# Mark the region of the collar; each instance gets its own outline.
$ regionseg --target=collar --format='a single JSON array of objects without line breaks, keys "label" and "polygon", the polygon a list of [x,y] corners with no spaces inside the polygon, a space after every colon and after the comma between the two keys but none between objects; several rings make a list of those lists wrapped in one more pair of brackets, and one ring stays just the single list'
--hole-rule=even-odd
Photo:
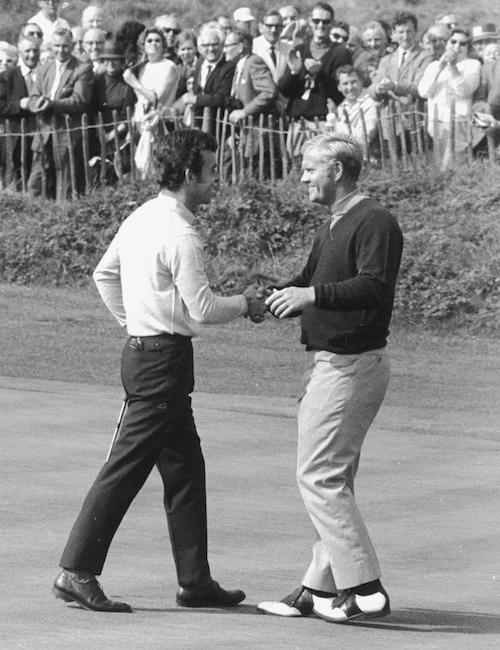
[{"label": "collar", "polygon": [[166,189],[162,189],[158,195],[157,199],[166,204],[165,205],[165,208],[170,211],[174,211],[190,225],[194,222],[194,215],[184,205],[179,199],[177,194],[173,192]]},{"label": "collar", "polygon": [[34,72],[36,71],[36,67],[33,69],[29,68],[20,58],[18,65],[23,76],[24,77],[25,77],[31,72],[35,73]]},{"label": "collar", "polygon": [[223,57],[221,56],[217,61],[211,62],[206,61],[208,60],[203,60],[202,64],[202,68],[203,66],[206,70],[209,66],[213,69],[212,70],[219,64]]},{"label": "collar", "polygon": [[330,226],[330,231],[337,222],[358,203],[369,197],[363,194],[357,188],[338,201],[336,201],[332,207],[332,212]]}]

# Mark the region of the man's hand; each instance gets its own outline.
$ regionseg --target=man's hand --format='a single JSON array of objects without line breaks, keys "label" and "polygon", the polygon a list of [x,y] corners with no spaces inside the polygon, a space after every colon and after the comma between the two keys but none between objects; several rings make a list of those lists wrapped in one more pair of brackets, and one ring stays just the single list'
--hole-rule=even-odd
[{"label": "man's hand", "polygon": [[40,97],[36,105],[32,110],[33,113],[40,113],[45,111],[48,110],[51,105],[51,102],[49,98],[45,97]]},{"label": "man's hand", "polygon": [[246,115],[244,110],[242,109],[236,109],[232,111],[231,111],[228,117],[229,121],[233,124],[237,124],[245,119]]},{"label": "man's hand", "polygon": [[244,317],[249,317],[252,322],[257,323],[263,322],[267,311],[266,300],[266,290],[258,285],[252,284],[247,287],[243,293],[247,301],[247,311]]},{"label": "man's hand", "polygon": [[388,78],[384,78],[377,84],[376,88],[376,92],[379,94],[385,94],[389,92],[394,90],[395,86],[394,82],[390,79]]},{"label": "man's hand", "polygon": [[300,52],[293,49],[291,49],[288,55],[287,60],[288,66],[290,70],[293,75],[297,75],[301,72],[303,68],[303,64],[302,57]]},{"label": "man's hand", "polygon": [[318,74],[321,68],[321,62],[316,60],[317,59],[310,58],[306,58],[304,61],[304,66],[309,74],[314,77]]},{"label": "man's hand", "polygon": [[285,318],[295,312],[300,312],[308,305],[314,304],[315,300],[315,292],[314,287],[301,288],[292,286],[280,290],[276,290],[266,299],[265,303],[273,315],[281,319]]}]

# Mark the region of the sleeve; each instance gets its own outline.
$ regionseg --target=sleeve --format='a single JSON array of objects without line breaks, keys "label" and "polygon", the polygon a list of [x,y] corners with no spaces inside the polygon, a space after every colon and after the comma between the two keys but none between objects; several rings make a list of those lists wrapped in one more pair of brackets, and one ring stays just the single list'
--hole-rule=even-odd
[{"label": "sleeve", "polygon": [[9,77],[6,70],[0,73],[0,117],[5,118],[19,114],[20,112],[19,100],[14,99],[10,96],[9,85]]},{"label": "sleeve", "polygon": [[481,78],[481,64],[477,61],[466,61],[463,68],[460,72],[460,75],[450,78],[450,85],[457,97],[466,99],[471,98],[474,93],[480,84]]},{"label": "sleeve", "polygon": [[390,214],[384,211],[363,224],[356,236],[355,246],[356,264],[358,271],[357,276],[347,280],[315,286],[316,304],[317,308],[342,311],[367,310],[378,308],[392,295],[401,258],[403,242],[401,232],[397,223]]},{"label": "sleeve", "polygon": [[110,245],[98,264],[93,274],[93,278],[103,302],[122,327],[126,326],[126,316],[123,303],[120,270],[120,263],[118,251],[118,233],[112,241]]},{"label": "sleeve", "polygon": [[253,87],[258,94],[254,98],[250,103],[243,107],[246,115],[248,115],[272,109],[276,98],[278,94],[278,90],[269,69],[263,60],[259,57],[254,60],[251,64],[250,71],[250,75]]},{"label": "sleeve", "polygon": [[418,85],[418,91],[419,95],[423,98],[432,98],[436,93],[436,88],[432,89],[440,75],[437,75],[439,63],[438,61],[434,61],[429,64],[424,71],[423,75]]},{"label": "sleeve", "polygon": [[242,294],[229,297],[216,296],[212,291],[205,273],[204,256],[201,241],[197,235],[187,234],[177,238],[170,255],[170,267],[173,281],[191,317],[196,321],[203,324],[212,324],[228,322],[247,312],[247,303],[245,298]]},{"label": "sleeve", "polygon": [[421,53],[414,59],[413,63],[411,76],[406,83],[397,84],[394,91],[398,95],[411,95],[415,99],[417,99],[419,95],[418,90],[418,85],[427,67],[432,61],[431,55]]}]

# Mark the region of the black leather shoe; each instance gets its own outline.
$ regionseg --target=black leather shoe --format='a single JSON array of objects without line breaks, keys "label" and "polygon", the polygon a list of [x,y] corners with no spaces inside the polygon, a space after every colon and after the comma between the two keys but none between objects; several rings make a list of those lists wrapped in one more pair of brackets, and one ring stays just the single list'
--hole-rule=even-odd
[{"label": "black leather shoe", "polygon": [[350,590],[346,590],[340,593],[338,597],[332,601],[330,605],[326,603],[314,602],[314,613],[325,620],[336,623],[343,623],[355,620],[363,620],[384,617],[390,614],[391,610],[389,596],[383,587],[382,590],[368,596],[361,596],[356,594]]},{"label": "black leather shoe", "polygon": [[225,590],[214,580],[210,580],[208,584],[198,587],[180,587],[176,596],[176,602],[179,606],[188,607],[232,607],[237,605],[246,598],[246,594],[241,590]]},{"label": "black leather shoe", "polygon": [[85,609],[104,612],[132,612],[131,606],[125,603],[111,600],[106,597],[99,583],[93,575],[75,572],[71,574],[65,570],[62,570],[55,580],[53,587],[53,592],[56,597],[68,602],[75,602]]},{"label": "black leather shoe", "polygon": [[[258,604],[258,609],[264,613],[287,617],[305,617],[313,614],[313,596],[309,589],[301,585],[289,595],[280,601],[265,601]],[[328,601],[331,602],[331,597]]]}]

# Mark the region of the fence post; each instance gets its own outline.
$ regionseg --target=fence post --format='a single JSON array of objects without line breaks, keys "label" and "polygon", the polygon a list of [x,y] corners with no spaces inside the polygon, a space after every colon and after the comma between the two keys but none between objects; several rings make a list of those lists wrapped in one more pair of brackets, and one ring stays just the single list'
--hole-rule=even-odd
[{"label": "fence post", "polygon": [[434,161],[437,168],[441,167],[440,166],[441,152],[440,150],[441,146],[440,127],[439,120],[438,107],[437,103],[434,103],[433,108],[433,130],[432,128],[433,136],[433,143]]},{"label": "fence post", "polygon": [[102,113],[100,111],[97,116],[97,128],[100,147],[100,156],[101,160],[100,173],[100,183],[105,185],[106,175],[106,144]]},{"label": "fence post", "polygon": [[126,110],[128,131],[128,135],[130,148],[130,170],[132,178],[135,182],[136,178],[135,153],[135,132],[134,123],[132,117],[132,111],[129,105]]},{"label": "fence post", "polygon": [[23,117],[20,122],[20,143],[21,183],[22,192],[26,194],[27,188],[27,148],[26,125],[26,119]]},{"label": "fence post", "polygon": [[402,111],[399,102],[395,102],[396,114],[397,118],[397,130],[400,143],[401,153],[401,157],[403,164],[403,169],[408,171],[409,165],[409,158],[407,149],[406,144],[406,135],[404,125],[404,120]]},{"label": "fence post", "polygon": [[[218,136],[218,142],[219,172],[221,184],[226,182],[226,155],[225,157],[226,149],[225,147],[226,141],[225,135],[227,130],[228,122],[229,111],[225,109],[222,121],[221,129],[217,128]],[[220,109],[217,110],[219,116]],[[218,118],[217,124],[219,124],[219,120]]]},{"label": "fence post", "polygon": [[69,115],[65,114],[64,116],[65,122],[67,142],[68,149],[70,177],[71,195],[74,200],[77,196],[77,188],[76,183],[75,164],[73,144],[71,133],[71,128],[70,119]]},{"label": "fence post", "polygon": [[10,185],[13,179],[13,144],[9,119],[5,119],[5,132],[4,136],[5,148],[5,182],[6,186]]},{"label": "fence post", "polygon": [[377,132],[380,150],[380,155],[381,167],[384,172],[387,168],[385,153],[385,141],[383,135],[383,129],[381,113],[380,104],[378,103],[376,104],[377,122]]},{"label": "fence post", "polygon": [[123,177],[122,159],[121,154],[119,136],[118,128],[119,122],[118,114],[117,110],[112,110],[113,127],[114,153],[114,168],[117,176],[120,181]]},{"label": "fence post", "polygon": [[278,122],[279,140],[280,152],[282,163],[282,178],[287,178],[288,174],[288,161],[286,145],[284,124],[284,120],[282,116],[280,116]]},{"label": "fence post", "polygon": [[388,104],[387,111],[388,144],[391,166],[393,172],[397,171],[398,167],[398,161],[396,141],[396,118],[394,101],[390,100]]},{"label": "fence post", "polygon": [[456,105],[455,98],[452,98],[450,106],[449,143],[449,158],[451,162],[454,162],[456,157]]},{"label": "fence post", "polygon": [[362,134],[363,141],[362,143],[362,147],[364,151],[365,163],[369,163],[369,148],[370,144],[368,138],[365,119],[363,110],[360,106],[360,118]]},{"label": "fence post", "polygon": [[230,122],[230,142],[231,164],[231,180],[232,184],[237,184],[237,161],[236,136],[236,129],[234,124]]},{"label": "fence post", "polygon": [[263,128],[264,128],[264,114],[260,112],[259,116],[258,129],[258,142],[259,160],[259,164],[258,177],[259,181],[264,181],[264,166],[265,148]]},{"label": "fence post", "polygon": [[268,133],[269,154],[270,174],[270,179],[273,184],[276,178],[275,167],[275,140],[274,117],[272,114],[269,114],[267,119]]},{"label": "fence post", "polygon": [[61,151],[59,148],[59,135],[57,131],[56,118],[52,116],[51,124],[52,146],[52,152],[56,174],[56,202],[60,202],[65,198],[65,194],[63,184],[63,173],[61,161]]},{"label": "fence post", "polygon": [[84,112],[81,117],[82,135],[82,145],[83,167],[84,176],[85,184],[85,193],[87,194],[90,189],[90,184],[88,164],[90,156],[89,147],[88,115]]}]

